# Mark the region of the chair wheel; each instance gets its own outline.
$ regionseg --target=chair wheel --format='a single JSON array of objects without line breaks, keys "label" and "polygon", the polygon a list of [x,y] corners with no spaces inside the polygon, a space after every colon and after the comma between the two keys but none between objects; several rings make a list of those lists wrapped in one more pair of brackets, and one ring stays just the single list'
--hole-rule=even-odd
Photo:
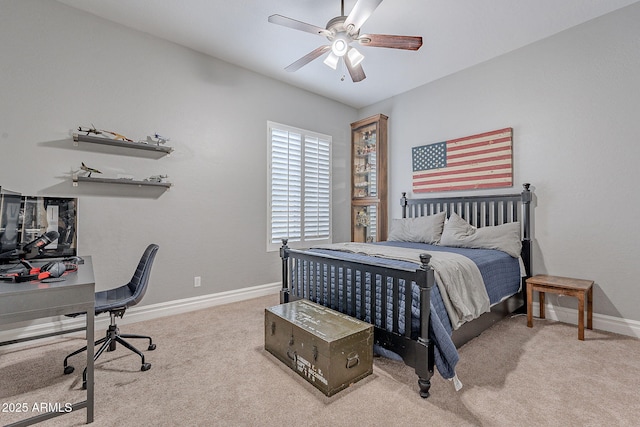
[{"label": "chair wheel", "polygon": [[151,364],[149,363],[143,363],[141,367],[141,371],[146,371],[150,369],[151,368]]},{"label": "chair wheel", "polygon": [[156,344],[151,344],[148,346],[148,350],[151,351],[156,349]]},{"label": "chair wheel", "polygon": [[64,374],[67,375],[68,375],[74,372],[74,367],[69,365],[64,367]]}]

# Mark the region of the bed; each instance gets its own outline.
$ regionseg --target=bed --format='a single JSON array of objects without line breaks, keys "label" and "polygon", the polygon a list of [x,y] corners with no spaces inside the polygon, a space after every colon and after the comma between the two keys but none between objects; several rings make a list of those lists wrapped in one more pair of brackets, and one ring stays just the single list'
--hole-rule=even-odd
[{"label": "bed", "polygon": [[284,303],[304,298],[373,324],[377,352],[386,356],[399,358],[414,369],[418,378],[419,393],[424,398],[428,397],[435,368],[445,378],[457,380],[455,368],[459,358],[457,349],[499,320],[525,306],[524,281],[531,273],[531,192],[529,184],[524,184],[522,193],[507,194],[409,199],[404,192],[401,199],[402,218],[392,220],[388,241],[371,244],[349,243],[321,245],[304,250],[289,249],[286,238],[280,250],[282,262],[282,287],[279,300]]}]

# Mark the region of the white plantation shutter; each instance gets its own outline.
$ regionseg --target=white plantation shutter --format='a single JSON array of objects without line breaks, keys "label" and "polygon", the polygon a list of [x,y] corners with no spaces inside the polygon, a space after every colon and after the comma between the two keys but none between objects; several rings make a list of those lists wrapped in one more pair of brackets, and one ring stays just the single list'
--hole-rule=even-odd
[{"label": "white plantation shutter", "polygon": [[330,209],[331,205],[331,183],[330,179],[331,137],[275,123],[268,122],[270,151],[269,178],[268,182],[270,203],[268,217],[268,250],[275,250],[280,246],[282,237],[289,239],[289,246],[307,246],[311,242],[329,242],[331,235]]},{"label": "white plantation shutter", "polygon": [[283,238],[288,238],[292,241],[300,241],[302,234],[302,148],[301,135],[277,129],[271,127],[271,243],[278,243]]},{"label": "white plantation shutter", "polygon": [[330,232],[330,213],[329,209],[330,201],[330,144],[328,139],[305,135],[304,178],[304,234],[305,240],[325,240],[329,238]]}]

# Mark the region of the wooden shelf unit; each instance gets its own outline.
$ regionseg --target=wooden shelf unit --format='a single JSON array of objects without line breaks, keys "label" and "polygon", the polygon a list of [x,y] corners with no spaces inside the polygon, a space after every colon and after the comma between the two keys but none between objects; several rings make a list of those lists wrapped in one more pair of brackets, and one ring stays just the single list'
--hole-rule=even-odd
[{"label": "wooden shelf unit", "polygon": [[386,240],[387,236],[387,129],[387,116],[380,114],[357,121],[351,124],[351,204],[351,240],[355,242],[374,242]]}]

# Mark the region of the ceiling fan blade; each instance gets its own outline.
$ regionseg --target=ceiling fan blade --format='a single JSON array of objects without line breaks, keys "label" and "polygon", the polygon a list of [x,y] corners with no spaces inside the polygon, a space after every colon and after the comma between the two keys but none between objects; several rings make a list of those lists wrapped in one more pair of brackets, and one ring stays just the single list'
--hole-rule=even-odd
[{"label": "ceiling fan blade", "polygon": [[372,34],[367,34],[359,37],[357,40],[361,45],[371,47],[382,47],[398,49],[417,50],[422,46],[422,36],[404,36],[394,35]]},{"label": "ceiling fan blade", "polygon": [[320,35],[327,36],[332,34],[324,28],[323,28],[310,24],[280,15],[275,14],[268,17],[268,22],[280,25],[294,29]]},{"label": "ceiling fan blade", "polygon": [[344,26],[350,34],[356,33],[364,23],[370,17],[374,10],[378,7],[382,0],[358,0],[344,22]]},{"label": "ceiling fan blade", "polygon": [[348,56],[344,56],[343,59],[351,77],[352,81],[355,83],[364,80],[366,76],[363,69],[361,64],[355,65],[357,66],[352,66],[351,62]]},{"label": "ceiling fan blade", "polygon": [[286,71],[291,72],[297,71],[299,69],[313,60],[317,58],[332,48],[329,44],[324,46],[321,46],[317,48],[301,58],[296,61],[285,68]]}]

